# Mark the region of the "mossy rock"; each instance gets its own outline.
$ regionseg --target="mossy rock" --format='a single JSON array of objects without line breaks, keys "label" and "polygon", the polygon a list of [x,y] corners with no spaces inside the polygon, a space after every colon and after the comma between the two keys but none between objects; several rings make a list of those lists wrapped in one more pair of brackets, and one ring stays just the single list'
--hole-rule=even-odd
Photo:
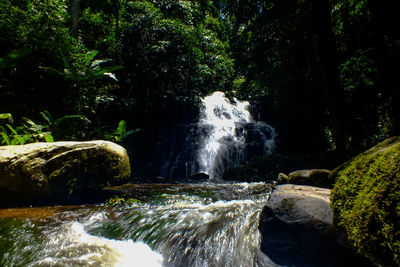
[{"label": "mossy rock", "polygon": [[345,231],[350,241],[359,252],[368,258],[377,266],[400,266],[400,136],[388,139],[337,168],[330,174],[330,178],[336,182],[331,194],[331,204],[334,214],[334,224]]},{"label": "mossy rock", "polygon": [[35,204],[41,202],[47,205],[47,201],[60,200],[75,194],[87,194],[94,191],[98,191],[105,186],[117,184],[121,184],[130,174],[130,168],[129,159],[124,148],[111,142],[103,141],[91,141],[87,142],[70,142],[36,143],[18,146],[6,146],[0,147],[0,205],[6,206]]}]

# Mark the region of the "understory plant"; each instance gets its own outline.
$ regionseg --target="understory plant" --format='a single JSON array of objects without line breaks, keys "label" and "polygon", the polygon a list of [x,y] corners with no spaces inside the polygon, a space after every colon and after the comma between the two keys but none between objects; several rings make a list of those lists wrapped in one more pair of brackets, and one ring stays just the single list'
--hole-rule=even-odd
[{"label": "understory plant", "polygon": [[68,120],[75,119],[84,120],[85,118],[80,115],[67,115],[59,118],[55,120],[53,120],[51,115],[48,111],[44,111],[39,113],[44,120],[45,121],[40,122],[36,122],[26,117],[22,117],[22,123],[18,125],[14,125],[14,119],[10,113],[6,113],[0,114],[0,145],[22,145],[27,143],[40,142],[54,142],[53,131],[57,131],[59,126],[61,125],[63,121]]}]

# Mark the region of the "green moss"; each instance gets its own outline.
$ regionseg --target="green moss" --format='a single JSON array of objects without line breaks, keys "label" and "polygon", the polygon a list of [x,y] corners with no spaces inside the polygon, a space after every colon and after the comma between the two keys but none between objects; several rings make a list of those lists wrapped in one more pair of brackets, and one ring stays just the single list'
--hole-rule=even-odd
[{"label": "green moss", "polygon": [[400,137],[395,137],[385,141],[342,165],[331,173],[330,178],[336,181],[331,194],[331,198],[334,215],[334,223],[339,227],[345,230],[349,239],[362,255],[367,257],[376,265],[400,266]]}]

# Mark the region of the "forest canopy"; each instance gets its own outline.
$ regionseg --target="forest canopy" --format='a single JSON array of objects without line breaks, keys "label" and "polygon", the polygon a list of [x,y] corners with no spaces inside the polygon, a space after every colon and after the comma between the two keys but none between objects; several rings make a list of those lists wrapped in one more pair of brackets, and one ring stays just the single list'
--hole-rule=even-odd
[{"label": "forest canopy", "polygon": [[[77,0],[1,0],[0,6],[0,114],[13,114],[15,128],[29,117],[31,121],[53,131],[56,140],[82,140],[98,138],[111,138],[119,121],[126,120],[129,129],[141,129],[142,134],[154,141],[173,125],[190,122],[195,115],[199,98],[217,90],[226,92],[228,96],[252,100],[259,107],[261,119],[276,127],[283,144],[281,150],[286,153],[319,153],[331,151],[351,156],[387,137],[400,134],[400,91],[398,78],[400,42],[397,11],[400,7],[399,1],[358,0],[214,0],[136,0],[81,1]],[[67,115],[74,115],[69,120],[56,120]],[[8,128],[2,126],[2,131],[12,135]]]}]

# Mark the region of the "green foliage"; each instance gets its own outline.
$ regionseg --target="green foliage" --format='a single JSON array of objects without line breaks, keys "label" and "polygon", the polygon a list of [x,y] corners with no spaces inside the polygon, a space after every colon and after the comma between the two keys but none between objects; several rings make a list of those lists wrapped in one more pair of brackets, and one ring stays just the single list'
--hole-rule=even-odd
[{"label": "green foliage", "polygon": [[376,266],[400,266],[400,196],[400,137],[394,137],[383,142],[342,165],[332,172],[330,177],[337,181],[331,194],[331,198],[335,224],[344,230],[356,249],[371,260]]},{"label": "green foliage", "polygon": [[6,70],[15,67],[22,61],[32,54],[32,49],[28,48],[23,48],[21,49],[15,50],[8,54],[4,57],[0,59],[0,73],[1,73]]},{"label": "green foliage", "polygon": [[[61,139],[68,139],[65,128],[65,122],[78,120],[80,121],[84,121],[87,119],[83,116],[79,115],[67,115],[53,120],[51,114],[47,111],[41,111],[40,114],[44,120],[43,122],[36,122],[28,118],[24,117],[22,118],[23,122],[20,126],[15,127],[10,124],[6,123],[3,125],[0,124],[0,145],[22,145],[27,143],[38,142],[54,142],[54,133]],[[6,118],[12,122],[12,115],[8,113],[4,114],[0,114],[0,118]],[[63,132],[63,134],[59,133]]]},{"label": "green foliage", "polygon": [[106,201],[105,205],[109,207],[129,207],[143,203],[139,200],[134,198],[125,198],[117,196],[111,198]]},{"label": "green foliage", "polygon": [[25,130],[23,126],[20,126],[15,128],[9,124],[5,124],[6,127],[2,126],[0,126],[0,145],[22,145],[33,141],[34,139],[32,134]]},{"label": "green foliage", "polygon": [[4,114],[0,114],[0,120],[5,121],[7,121],[12,124],[13,122],[13,118],[11,113],[2,113]]},{"label": "green foliage", "polygon": [[173,101],[193,101],[197,97],[218,89],[221,90],[230,83],[233,64],[226,52],[223,44],[218,38],[217,34],[198,22],[194,23],[195,18],[186,16],[191,9],[194,13],[197,7],[193,2],[185,1],[161,1],[155,5],[148,1],[131,1],[122,4],[120,26],[121,32],[120,47],[118,52],[124,66],[131,71],[122,75],[125,81],[130,81],[126,85],[136,92],[137,103],[144,104],[138,107],[142,112],[151,109],[165,108],[164,105]]},{"label": "green foliage", "polygon": [[131,130],[127,131],[127,124],[125,120],[121,120],[118,125],[116,132],[116,134],[114,137],[116,142],[122,142],[126,137],[131,135],[141,130],[139,129]]}]

